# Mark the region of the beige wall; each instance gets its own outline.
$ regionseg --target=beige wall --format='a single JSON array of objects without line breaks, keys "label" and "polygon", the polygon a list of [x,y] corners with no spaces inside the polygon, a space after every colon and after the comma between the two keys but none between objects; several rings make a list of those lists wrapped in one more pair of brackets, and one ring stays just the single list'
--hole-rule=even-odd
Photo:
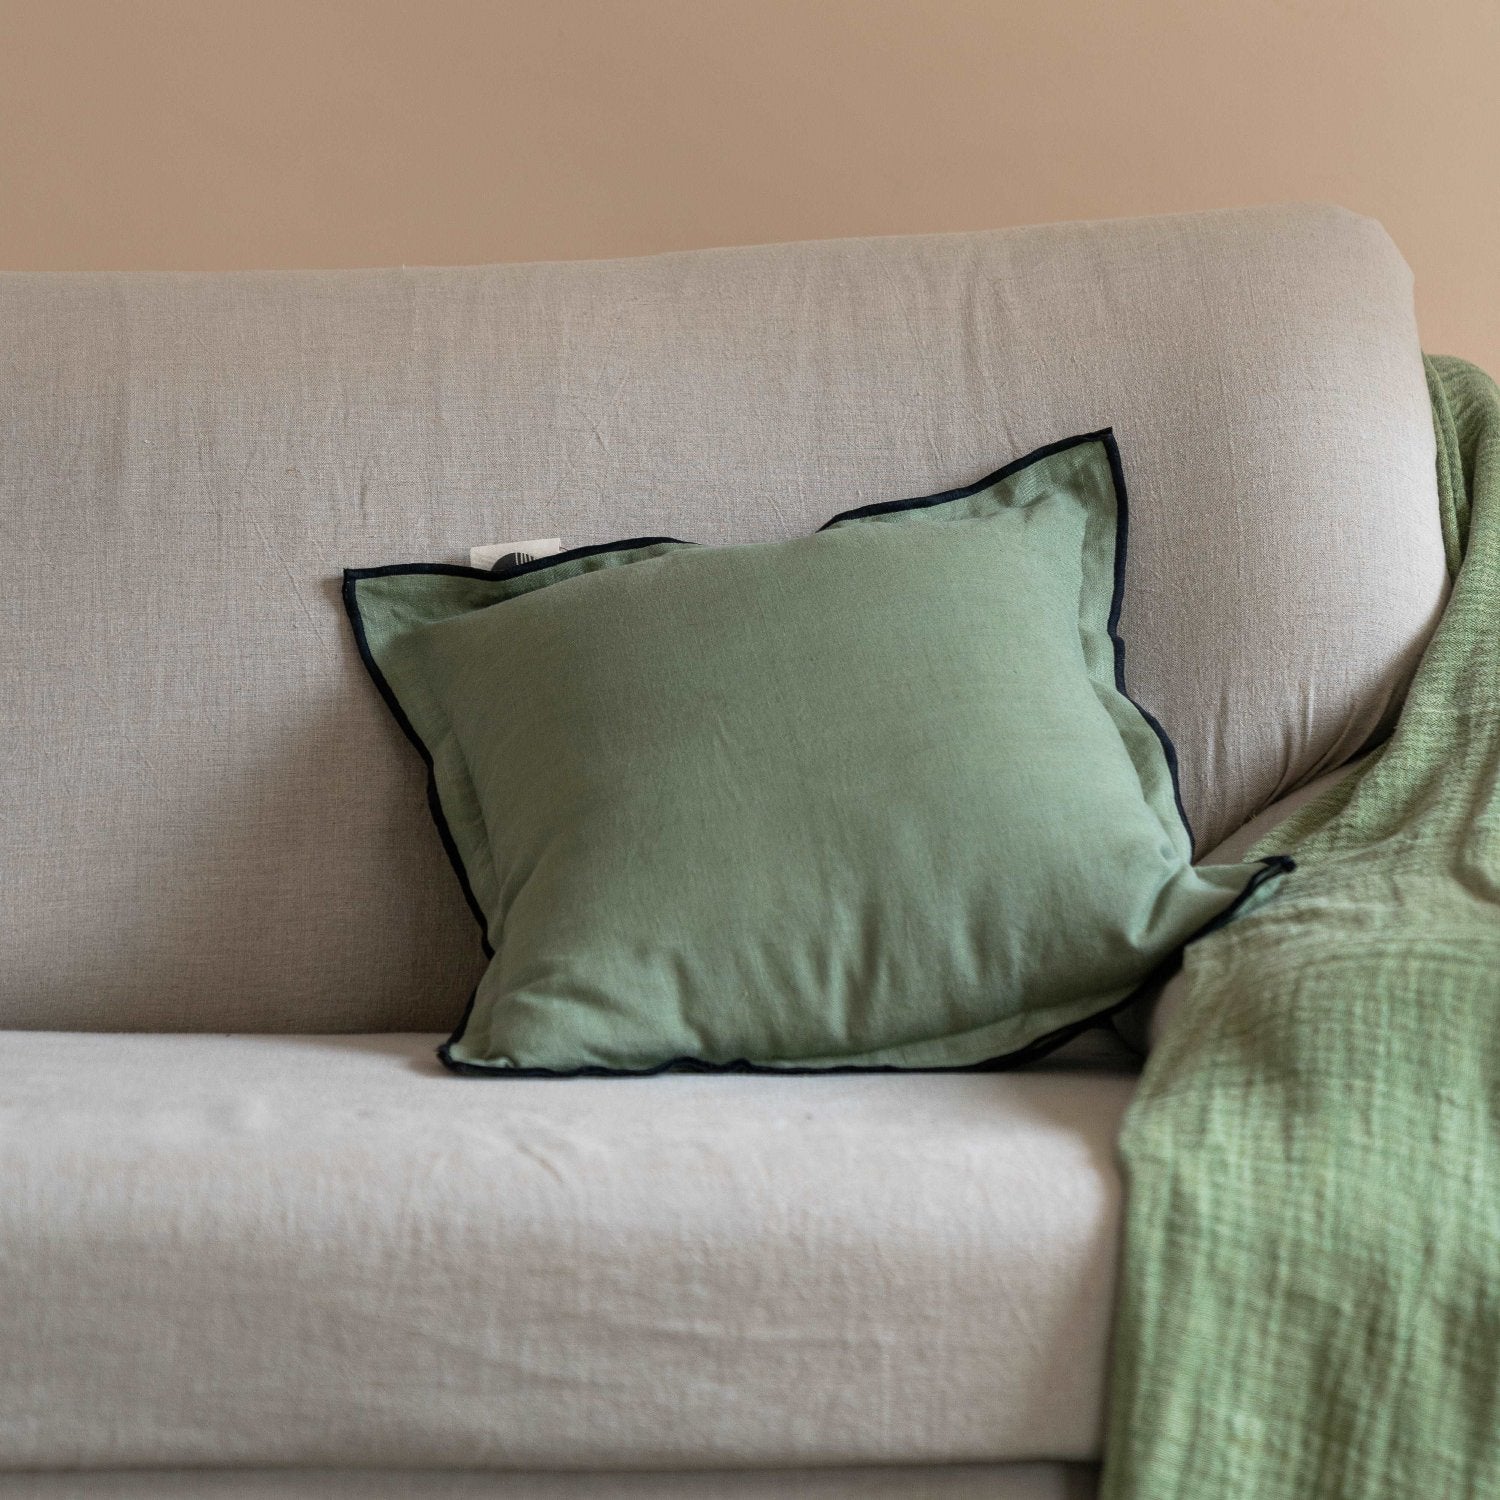
[{"label": "beige wall", "polygon": [[1302,198],[1332,199],[1383,219],[1415,268],[1426,344],[1500,366],[1500,7],[1488,0],[692,0],[0,0],[0,265],[12,268],[189,268],[327,266],[597,256],[746,241],[976,227]]}]

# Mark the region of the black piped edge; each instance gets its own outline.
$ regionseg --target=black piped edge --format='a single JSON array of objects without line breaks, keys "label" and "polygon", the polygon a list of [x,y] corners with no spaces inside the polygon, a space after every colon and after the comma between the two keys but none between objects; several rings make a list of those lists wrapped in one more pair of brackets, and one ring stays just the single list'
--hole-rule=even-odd
[{"label": "black piped edge", "polygon": [[618,1069],[592,1065],[570,1070],[535,1068],[498,1068],[456,1060],[450,1050],[463,1034],[477,997],[477,988],[451,1036],[435,1050],[440,1061],[457,1076],[508,1079],[644,1078],[671,1072],[705,1074],[763,1074],[797,1076],[873,1073],[970,1073],[1006,1071],[1041,1059],[1089,1030],[1111,1025],[1113,1018],[1169,980],[1180,969],[1186,947],[1227,925],[1256,891],[1274,878],[1297,869],[1291,856],[1275,855],[1258,860],[1260,867],[1230,904],[1158,963],[1142,982],[1121,999],[1099,1011],[1046,1034],[1013,1051],[972,1064],[948,1066],[909,1067],[897,1065],[776,1066],[743,1060],[715,1063],[692,1057],[674,1059],[644,1070]]},{"label": "black piped edge", "polygon": [[[1160,721],[1130,693],[1125,680],[1124,643],[1118,627],[1123,609],[1129,525],[1128,497],[1121,455],[1111,426],[1051,442],[1015,459],[973,483],[925,497],[868,504],[835,515],[817,529],[819,534],[841,523],[940,505],[975,495],[1050,456],[1096,441],[1105,447],[1117,504],[1113,587],[1106,627],[1113,649],[1115,686],[1157,736],[1167,764],[1176,808],[1192,847],[1196,843],[1181,793],[1179,763],[1175,746]],[[426,765],[428,807],[466,901],[479,926],[485,958],[495,957],[488,936],[488,920],[476,897],[441,806],[433,759],[373,658],[361,618],[355,585],[362,579],[407,574],[433,574],[487,581],[507,580],[591,556],[664,544],[697,545],[672,536],[651,536],[590,545],[535,559],[499,573],[456,564],[415,563],[344,569],[342,593],[361,659],[385,702]],[[767,1066],[743,1060],[719,1064],[690,1058],[676,1059],[646,1070],[618,1070],[593,1066],[571,1071],[493,1068],[453,1060],[449,1050],[463,1034],[478,996],[475,988],[451,1037],[436,1050],[440,1061],[457,1074],[493,1078],[645,1077],[667,1072],[759,1072],[785,1074],[855,1072],[939,1072],[1000,1070],[1039,1059],[1086,1031],[1105,1023],[1155,985],[1165,981],[1181,962],[1181,947],[1126,998],[1100,1012],[1059,1029],[1001,1057],[956,1068],[913,1069],[893,1066],[804,1068]],[[1272,876],[1296,868],[1286,856],[1272,856],[1225,911],[1186,941],[1183,948],[1226,923],[1251,893]]]},{"label": "black piped edge", "polygon": [[649,536],[588,545],[535,559],[498,572],[459,564],[431,563],[402,563],[360,568],[346,568],[343,575],[346,580],[417,574],[451,576],[489,582],[504,581],[596,555],[660,545],[698,545],[670,536]]},{"label": "black piped edge", "polygon": [[504,581],[518,576],[603,553],[667,544],[692,545],[675,538],[654,536],[585,546],[534,560],[501,573],[457,564],[427,563],[394,564],[362,568],[347,568],[343,571],[342,600],[352,628],[360,658],[391,713],[427,767],[427,803],[443,847],[456,876],[466,903],[479,926],[481,944],[486,960],[495,956],[488,936],[488,919],[472,888],[471,881],[442,808],[432,755],[401,706],[371,652],[357,597],[357,584],[363,579],[416,574],[467,578],[487,582]]},{"label": "black piped edge", "polygon": [[932,496],[870,504],[836,515],[818,529],[824,531],[844,522],[930,507],[973,496],[1048,457],[1096,441],[1106,450],[1116,502],[1116,528],[1113,589],[1106,629],[1113,647],[1115,687],[1136,709],[1159,741],[1168,767],[1175,804],[1192,848],[1196,849],[1196,840],[1182,795],[1179,762],[1175,746],[1160,721],[1130,693],[1126,684],[1124,643],[1119,629],[1124,600],[1129,526],[1129,503],[1122,458],[1112,426],[1052,442],[1008,463],[978,481]]},{"label": "black piped edge", "polygon": [[[1048,457],[1091,442],[1103,442],[1113,449],[1114,441],[1112,426],[1054,441],[1009,462],[985,477],[968,485],[930,496],[901,500],[873,503],[837,514],[817,529],[821,532],[844,522],[909,510],[926,508],[972,496]],[[1118,488],[1123,494],[1123,480],[1117,463],[1112,463],[1112,471]]]},{"label": "black piped edge", "polygon": [[1115,684],[1119,693],[1131,703],[1158,739],[1168,768],[1176,809],[1188,836],[1190,849],[1196,852],[1196,838],[1182,798],[1179,763],[1175,745],[1157,717],[1131,694],[1126,684],[1125,647],[1119,627],[1124,602],[1129,526],[1129,505],[1122,458],[1111,427],[1095,435],[1104,445],[1110,466],[1117,506],[1113,594],[1106,627],[1114,649]]},{"label": "black piped edge", "polygon": [[356,585],[363,577],[384,576],[398,572],[446,572],[456,576],[488,576],[477,570],[432,564],[365,569],[344,569],[342,600],[351,625],[360,657],[382,698],[405,735],[419,753],[427,769],[427,802],[441,841],[469,908],[479,925],[481,943],[486,959],[494,958],[494,950],[489,941],[487,919],[475,895],[467,872],[441,806],[432,755],[407,716],[372,654],[358,602]]}]

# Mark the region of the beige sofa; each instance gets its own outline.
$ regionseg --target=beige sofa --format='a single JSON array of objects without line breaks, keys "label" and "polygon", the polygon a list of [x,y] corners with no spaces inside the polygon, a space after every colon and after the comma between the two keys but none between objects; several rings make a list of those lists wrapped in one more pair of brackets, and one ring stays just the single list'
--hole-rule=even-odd
[{"label": "beige sofa", "polygon": [[1027,1073],[540,1081],[458,1080],[433,1060],[482,963],[476,936],[425,809],[422,770],[362,674],[336,596],[342,566],[465,558],[470,545],[557,536],[568,546],[661,531],[716,543],[799,534],[839,509],[956,486],[1059,436],[1114,425],[1133,494],[1124,630],[1131,687],[1173,736],[1200,852],[1344,762],[1387,725],[1445,596],[1430,427],[1407,268],[1379,225],[1334,208],[1301,206],[987,233],[714,251],[625,262],[302,274],[0,276],[0,536],[7,565],[0,804],[0,1500],[24,1496],[648,1497],[888,1496],[1087,1497],[1096,1486],[1122,1196],[1112,1145],[1135,1081],[1129,1057],[1102,1035]]}]

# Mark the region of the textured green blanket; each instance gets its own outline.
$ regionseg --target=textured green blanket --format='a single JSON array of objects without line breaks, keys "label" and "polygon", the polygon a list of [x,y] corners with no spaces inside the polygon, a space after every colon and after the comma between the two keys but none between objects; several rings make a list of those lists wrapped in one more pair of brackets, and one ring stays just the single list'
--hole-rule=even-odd
[{"label": "textured green blanket", "polygon": [[1292,852],[1299,866],[1272,901],[1191,949],[1183,1008],[1149,1060],[1121,1140],[1129,1199],[1103,1496],[1110,1500],[1461,1500],[1500,1496],[1500,388],[1460,360],[1429,359],[1444,531],[1455,589],[1391,739],[1356,772],[1280,828],[1259,849]]}]

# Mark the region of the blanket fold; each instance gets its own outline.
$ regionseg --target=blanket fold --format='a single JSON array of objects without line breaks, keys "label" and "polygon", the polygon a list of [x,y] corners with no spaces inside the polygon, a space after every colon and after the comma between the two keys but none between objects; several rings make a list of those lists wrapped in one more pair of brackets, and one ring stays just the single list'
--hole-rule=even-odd
[{"label": "blanket fold", "polygon": [[1274,899],[1188,951],[1183,1005],[1149,1060],[1120,1141],[1128,1193],[1103,1500],[1451,1500],[1500,1495],[1500,387],[1462,360],[1427,359],[1437,441],[1439,491],[1453,591],[1390,739],[1357,770],[1251,851],[1293,854],[1299,866]]}]

